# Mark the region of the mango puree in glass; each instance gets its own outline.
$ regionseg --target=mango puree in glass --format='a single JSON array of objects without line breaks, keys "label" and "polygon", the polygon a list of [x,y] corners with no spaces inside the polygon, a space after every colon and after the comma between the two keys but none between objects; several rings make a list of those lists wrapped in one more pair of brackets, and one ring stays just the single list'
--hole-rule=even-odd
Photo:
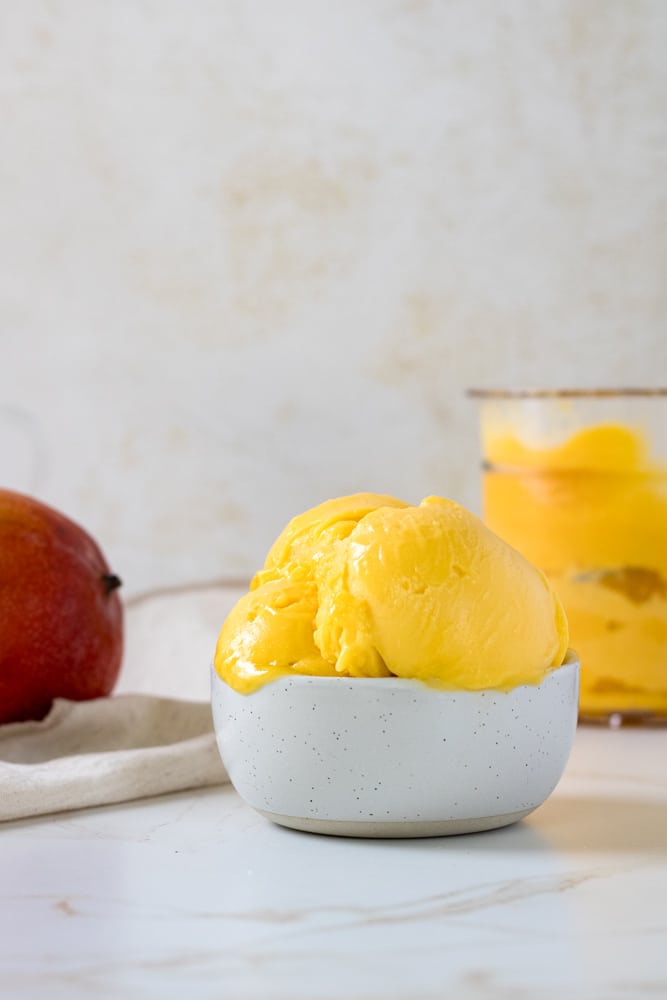
[{"label": "mango puree in glass", "polygon": [[667,468],[652,460],[642,433],[620,424],[607,423],[580,429],[554,448],[529,447],[510,433],[486,434],[483,488],[484,513],[486,524],[546,573],[564,606],[570,625],[570,643],[582,659],[580,709],[581,717],[638,716],[667,717]]}]

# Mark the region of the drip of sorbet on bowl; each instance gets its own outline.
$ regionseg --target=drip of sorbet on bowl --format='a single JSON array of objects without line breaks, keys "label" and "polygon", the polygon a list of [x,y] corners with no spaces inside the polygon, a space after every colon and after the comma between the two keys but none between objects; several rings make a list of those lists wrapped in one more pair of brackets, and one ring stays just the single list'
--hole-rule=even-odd
[{"label": "drip of sorbet on bowl", "polygon": [[284,675],[411,678],[442,688],[473,690],[508,689],[524,684],[539,684],[550,671],[564,663],[569,637],[567,621],[559,600],[544,574],[484,525],[479,518],[451,500],[428,496],[417,506],[383,495],[359,494],[329,500],[292,519],[271,547],[264,566],[223,624],[216,647],[215,669],[223,681],[240,693],[248,694]]}]

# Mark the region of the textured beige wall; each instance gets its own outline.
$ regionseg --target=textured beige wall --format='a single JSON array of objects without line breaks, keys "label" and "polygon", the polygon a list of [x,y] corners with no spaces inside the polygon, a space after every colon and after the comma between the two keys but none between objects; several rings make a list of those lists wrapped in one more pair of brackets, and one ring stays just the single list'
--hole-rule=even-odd
[{"label": "textured beige wall", "polygon": [[0,475],[5,485],[31,490],[81,520],[101,539],[129,590],[251,572],[286,517],[328,495],[368,488],[415,499],[435,491],[476,507],[478,492],[476,411],[464,395],[466,385],[659,384],[667,380],[667,4],[661,0],[394,0],[191,0],[0,0]]}]

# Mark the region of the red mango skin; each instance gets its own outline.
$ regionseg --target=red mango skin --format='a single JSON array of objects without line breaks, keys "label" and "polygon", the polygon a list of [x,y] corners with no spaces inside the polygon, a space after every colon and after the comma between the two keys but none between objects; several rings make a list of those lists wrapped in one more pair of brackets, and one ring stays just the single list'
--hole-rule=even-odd
[{"label": "red mango skin", "polygon": [[27,495],[0,489],[0,724],[45,717],[55,698],[85,700],[110,695],[120,671],[123,651],[123,608],[117,589],[121,581],[111,572],[97,543],[81,526],[51,507]]}]

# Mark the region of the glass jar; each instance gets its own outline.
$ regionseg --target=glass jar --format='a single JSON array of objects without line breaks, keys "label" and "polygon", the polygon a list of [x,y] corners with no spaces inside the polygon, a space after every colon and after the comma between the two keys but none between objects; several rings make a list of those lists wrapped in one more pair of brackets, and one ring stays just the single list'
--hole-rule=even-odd
[{"label": "glass jar", "polygon": [[556,390],[510,391],[471,390],[469,394],[479,399],[483,456],[483,515],[487,525],[544,570],[562,600],[570,625],[570,643],[581,658],[580,718],[585,721],[667,723],[667,389],[630,389],[622,390]]}]

